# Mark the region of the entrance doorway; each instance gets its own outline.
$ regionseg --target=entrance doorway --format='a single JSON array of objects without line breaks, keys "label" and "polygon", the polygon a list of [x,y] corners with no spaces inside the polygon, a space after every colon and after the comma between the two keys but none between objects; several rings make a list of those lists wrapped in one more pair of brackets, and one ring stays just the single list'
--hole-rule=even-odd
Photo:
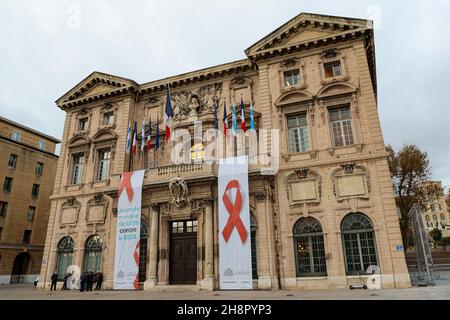
[{"label": "entrance doorway", "polygon": [[197,220],[190,220],[186,221],[171,221],[169,261],[169,284],[196,284],[197,278]]},{"label": "entrance doorway", "polygon": [[27,252],[23,252],[19,254],[18,254],[15,259],[13,265],[13,266],[10,283],[13,284],[22,283],[24,282],[24,278],[27,272],[27,270],[30,260],[30,256]]}]

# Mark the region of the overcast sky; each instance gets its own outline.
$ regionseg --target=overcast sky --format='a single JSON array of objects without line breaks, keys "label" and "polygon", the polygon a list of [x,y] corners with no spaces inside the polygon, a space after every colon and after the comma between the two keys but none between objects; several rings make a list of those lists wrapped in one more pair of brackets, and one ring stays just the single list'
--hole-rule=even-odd
[{"label": "overcast sky", "polygon": [[399,149],[406,143],[414,143],[430,154],[434,179],[443,180],[445,185],[450,186],[450,104],[448,99],[450,72],[450,1],[443,0],[421,1],[373,1],[357,0],[353,1],[269,0],[175,1],[171,0],[157,1],[93,1],[1,0],[0,9],[0,107],[1,115],[56,137],[61,137],[64,123],[64,114],[53,102],[94,70],[130,78],[140,83],[245,58],[243,51],[258,40],[301,12],[307,12],[372,19],[375,23],[379,109],[385,142]]}]

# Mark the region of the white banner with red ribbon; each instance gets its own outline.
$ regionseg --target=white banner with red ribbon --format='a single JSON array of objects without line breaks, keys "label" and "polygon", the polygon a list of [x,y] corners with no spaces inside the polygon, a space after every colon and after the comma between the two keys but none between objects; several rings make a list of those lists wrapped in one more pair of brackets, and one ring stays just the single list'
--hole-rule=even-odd
[{"label": "white banner with red ribbon", "polygon": [[219,167],[218,188],[219,230],[220,284],[220,289],[226,290],[247,289],[252,289],[252,273],[251,252],[250,229],[249,197],[248,176],[248,156],[240,156],[242,157],[229,158],[222,160]]},{"label": "white banner with red ribbon", "polygon": [[115,259],[114,278],[113,288],[121,290],[132,289],[139,289],[139,252],[141,213],[142,186],[145,170],[129,172],[123,173],[119,188],[118,199],[117,224],[116,233]]}]

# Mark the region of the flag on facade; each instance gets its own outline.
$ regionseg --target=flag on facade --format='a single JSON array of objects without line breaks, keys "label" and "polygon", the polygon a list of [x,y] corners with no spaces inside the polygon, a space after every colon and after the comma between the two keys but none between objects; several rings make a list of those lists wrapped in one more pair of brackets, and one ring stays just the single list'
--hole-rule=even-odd
[{"label": "flag on facade", "polygon": [[166,135],[166,141],[169,141],[171,132],[172,122],[172,116],[173,118],[172,109],[170,95],[170,88],[169,84],[167,84],[166,101],[166,106],[164,115],[164,119]]},{"label": "flag on facade", "polygon": [[156,125],[156,129],[155,144],[155,150],[158,150],[160,145],[160,141],[158,140],[160,140],[159,131],[159,120],[157,115]]},{"label": "flag on facade", "polygon": [[225,137],[227,133],[227,117],[226,104],[226,100],[224,97],[223,114],[223,130]]},{"label": "flag on facade", "polygon": [[145,121],[143,118],[142,122],[141,133],[142,137],[141,135],[141,151],[142,153],[145,147]]},{"label": "flag on facade", "polygon": [[243,100],[241,95],[241,128],[245,133],[246,129],[245,118],[244,109],[244,105]]},{"label": "flag on facade", "polygon": [[235,105],[234,98],[232,98],[232,129],[233,135],[236,135],[237,131],[237,126],[236,113],[236,109]]},{"label": "flag on facade", "polygon": [[216,103],[215,105],[214,110],[214,122],[215,134],[217,137],[218,129],[218,115],[217,113],[218,109],[217,111],[218,107]]},{"label": "flag on facade", "polygon": [[127,139],[126,150],[126,154],[130,154],[132,145],[132,132],[130,120],[129,122],[127,132]]},{"label": "flag on facade", "polygon": [[133,138],[132,153],[135,154],[136,154],[137,148],[137,123],[135,120],[134,125]]},{"label": "flag on facade", "polygon": [[252,99],[250,99],[250,121],[251,131],[254,132],[255,132],[255,125],[254,121],[253,108]]},{"label": "flag on facade", "polygon": [[147,131],[147,152],[149,152],[151,147],[151,124],[152,126],[151,120],[151,116],[150,114],[149,121]]}]

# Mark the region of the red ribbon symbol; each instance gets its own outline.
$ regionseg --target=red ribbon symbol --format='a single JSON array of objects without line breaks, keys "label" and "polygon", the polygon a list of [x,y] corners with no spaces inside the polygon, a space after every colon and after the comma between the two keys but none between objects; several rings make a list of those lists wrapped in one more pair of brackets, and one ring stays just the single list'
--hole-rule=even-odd
[{"label": "red ribbon symbol", "polygon": [[[231,180],[227,185],[222,198],[224,204],[229,214],[228,220],[222,232],[222,235],[227,243],[235,226],[242,241],[242,243],[245,243],[247,236],[247,230],[240,217],[240,213],[242,206],[242,195],[240,191],[240,186],[238,180]],[[236,199],[234,205],[231,202],[227,194],[228,189],[229,190],[233,188],[237,189],[236,195]]]},{"label": "red ribbon symbol", "polygon": [[[140,245],[140,239],[137,243],[134,254],[134,259],[137,266],[139,269],[139,263]],[[139,289],[139,271],[135,278],[134,283],[134,287],[135,289]]]},{"label": "red ribbon symbol", "polygon": [[118,197],[120,198],[120,196],[123,190],[125,189],[130,203],[133,198],[133,191],[131,183],[131,178],[133,174],[133,172],[124,172],[122,176],[122,180],[119,187],[119,193]]}]

